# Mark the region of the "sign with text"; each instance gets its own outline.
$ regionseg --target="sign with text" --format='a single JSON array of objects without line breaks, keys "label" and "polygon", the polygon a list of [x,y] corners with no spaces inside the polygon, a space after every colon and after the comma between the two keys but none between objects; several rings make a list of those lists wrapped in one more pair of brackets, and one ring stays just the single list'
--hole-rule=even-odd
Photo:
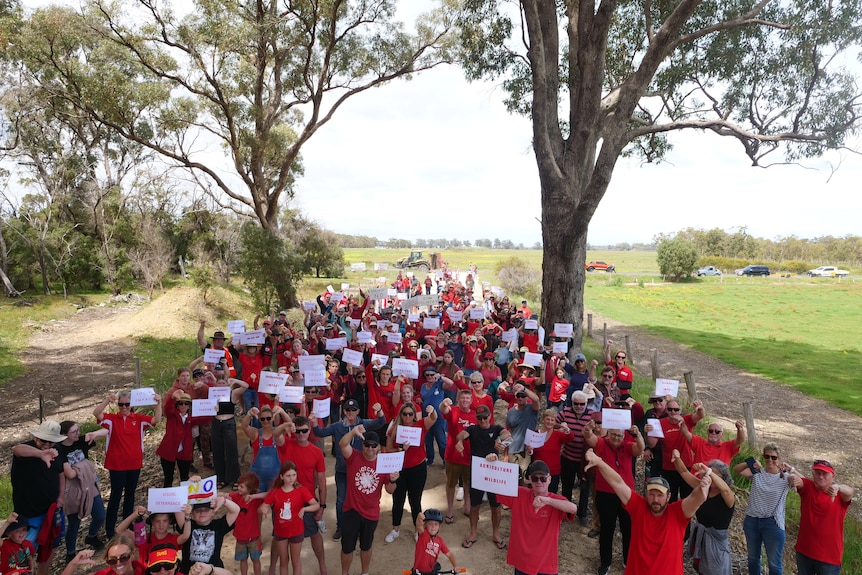
[{"label": "sign with text", "polygon": [[553,342],[553,353],[560,353],[564,354],[568,352],[568,342]]},{"label": "sign with text", "polygon": [[652,426],[652,430],[647,433],[648,436],[651,437],[663,438],[664,436],[663,431],[660,420],[652,418],[648,418],[646,422],[647,424]]},{"label": "sign with text", "polygon": [[258,389],[259,392],[274,395],[278,395],[282,387],[287,384],[288,375],[269,371],[261,371]]},{"label": "sign with text", "polygon": [[261,345],[265,343],[266,339],[266,333],[265,329],[255,330],[246,332],[241,335],[241,343],[247,345],[256,344]]},{"label": "sign with text", "polygon": [[680,382],[677,380],[658,378],[657,377],[656,382],[655,394],[663,396],[668,395],[673,397],[677,397],[679,389]]},{"label": "sign with text", "polygon": [[396,438],[396,443],[403,444],[408,444],[412,446],[421,446],[421,433],[422,429],[419,427],[409,427],[404,425],[400,425],[397,427]]},{"label": "sign with text", "polygon": [[212,348],[207,348],[204,352],[204,362],[216,364],[225,359],[225,351],[222,349],[220,350]]},{"label": "sign with text", "polygon": [[298,360],[300,371],[304,374],[309,371],[317,369],[324,369],[325,363],[325,356],[321,355],[303,355],[298,357]]},{"label": "sign with text", "polygon": [[155,405],[157,402],[155,398],[155,393],[153,388],[141,388],[137,389],[132,389],[130,401],[132,407],[140,406]]},{"label": "sign with text", "polygon": [[399,332],[384,332],[387,336],[388,341],[391,343],[402,343],[402,334]]},{"label": "sign with text", "polygon": [[227,325],[227,331],[233,334],[241,333],[245,332],[245,320],[230,320]]},{"label": "sign with text", "polygon": [[183,507],[188,501],[188,487],[179,486],[170,488],[148,488],[147,509],[150,513],[170,513],[181,512]]},{"label": "sign with text", "polygon": [[602,408],[602,427],[606,429],[621,430],[628,430],[632,427],[631,411],[626,409],[622,409]]},{"label": "sign with text", "polygon": [[345,297],[344,294],[340,293],[333,293],[330,299],[330,301],[334,303],[338,303],[342,301]]},{"label": "sign with text", "polygon": [[524,321],[524,329],[538,329],[538,320],[530,319],[528,319]]},{"label": "sign with text", "polygon": [[387,365],[389,361],[389,356],[385,354],[381,354],[373,353],[371,360],[373,365],[375,360],[379,361],[379,365],[382,366]]},{"label": "sign with text", "polygon": [[420,315],[416,313],[409,313],[407,319],[408,323],[418,323],[420,318]]},{"label": "sign with text", "polygon": [[569,338],[573,337],[573,323],[554,323],[554,332],[556,337]]},{"label": "sign with text", "polygon": [[304,391],[304,387],[294,386],[283,386],[279,393],[279,401],[282,403],[289,403],[296,404],[301,402]]},{"label": "sign with text", "polygon": [[373,288],[368,290],[368,294],[370,299],[375,300],[380,300],[388,298],[388,292],[387,288]]},{"label": "sign with text", "polygon": [[313,413],[315,417],[323,419],[329,417],[330,413],[330,405],[331,401],[330,398],[326,398],[322,399],[313,399]]},{"label": "sign with text", "polygon": [[376,470],[378,474],[383,474],[387,473],[400,472],[403,468],[404,459],[405,453],[402,451],[392,453],[380,453],[377,457],[377,465]]},{"label": "sign with text", "polygon": [[326,338],[325,349],[331,351],[335,351],[347,347],[347,341],[346,337],[341,337],[337,338]]},{"label": "sign with text", "polygon": [[192,504],[207,502],[211,501],[213,497],[217,495],[217,486],[218,480],[216,474],[195,482],[189,481],[181,481],[179,485],[187,489],[188,504]]},{"label": "sign with text", "polygon": [[518,335],[517,330],[513,328],[502,333],[501,338],[502,342],[509,342],[518,341]]},{"label": "sign with text", "polygon": [[529,352],[526,352],[524,355],[523,363],[539,368],[542,364],[542,354]]},{"label": "sign with text", "polygon": [[362,365],[363,355],[361,352],[355,350],[349,349],[344,349],[342,359],[346,363],[358,367]]},{"label": "sign with text", "polygon": [[440,322],[439,318],[435,317],[426,317],[423,321],[423,328],[430,330],[437,330],[440,326]]},{"label": "sign with text", "polygon": [[350,264],[351,271],[357,272],[360,271],[366,271],[367,267],[365,262],[355,262]]},{"label": "sign with text", "polygon": [[374,263],[372,268],[376,271],[387,271],[388,269],[388,263]]},{"label": "sign with text", "polygon": [[400,375],[404,375],[410,378],[417,379],[419,375],[418,372],[418,361],[409,359],[399,358],[392,358],[392,365],[393,377],[396,377]]},{"label": "sign with text", "polygon": [[312,310],[316,309],[317,305],[315,301],[304,301],[303,304],[303,309],[306,310]]},{"label": "sign with text", "polygon": [[473,456],[471,466],[471,487],[482,491],[511,496],[517,496],[517,491],[519,480],[519,468],[518,464],[499,461],[489,462],[484,458]]},{"label": "sign with text", "polygon": [[526,430],[525,444],[533,448],[540,448],[545,444],[546,440],[546,434],[543,432],[537,432],[530,429]]},{"label": "sign with text", "polygon": [[348,321],[348,325],[352,328],[356,328],[360,326],[362,320],[354,318],[350,318]]},{"label": "sign with text", "polygon": [[341,290],[344,291],[349,290],[350,284],[348,283],[341,283]]},{"label": "sign with text", "polygon": [[357,342],[361,344],[371,343],[373,340],[373,333],[366,331],[360,331],[356,333],[357,338]]},{"label": "sign with text", "polygon": [[218,401],[214,399],[192,399],[192,417],[198,417],[215,416],[217,413],[217,407]]},{"label": "sign with text", "polygon": [[217,386],[208,388],[208,399],[213,400],[217,402],[230,402],[231,398],[231,388],[228,386]]},{"label": "sign with text", "polygon": [[471,308],[470,311],[470,316],[469,316],[471,320],[479,320],[484,319],[484,309],[478,308]]},{"label": "sign with text", "polygon": [[317,367],[319,368],[312,369],[304,373],[304,387],[324,387],[327,385],[326,372],[322,367]]},{"label": "sign with text", "polygon": [[458,311],[451,309],[447,309],[447,314],[451,320],[451,321],[455,322],[459,322],[463,320],[463,311],[458,310]]}]

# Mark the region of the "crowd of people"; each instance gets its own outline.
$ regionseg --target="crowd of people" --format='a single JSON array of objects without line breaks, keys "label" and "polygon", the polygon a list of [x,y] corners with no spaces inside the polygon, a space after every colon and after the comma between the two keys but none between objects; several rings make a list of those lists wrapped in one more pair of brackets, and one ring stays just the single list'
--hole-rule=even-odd
[{"label": "crowd of people", "polygon": [[[384,542],[401,538],[406,502],[416,544],[414,571],[434,573],[441,553],[458,569],[459,561],[440,535],[455,520],[458,501],[470,524],[460,543],[466,554],[478,539],[483,501],[490,506],[491,538],[517,574],[549,575],[558,573],[558,539],[562,522],[577,520],[599,544],[598,574],[607,575],[615,558],[629,575],[652,573],[683,574],[684,540],[700,574],[731,575],[728,529],[736,507],[730,463],[746,438],[744,422],[736,421],[736,437],[724,440],[722,424],[710,420],[705,439],[691,432],[707,413],[700,401],[688,415],[675,397],[652,393],[647,409],[631,395],[634,378],[624,350],[613,351],[608,340],[601,362],[560,344],[572,342],[565,334],[543,333],[525,300],[517,307],[501,294],[472,292],[480,286],[474,270],[465,286],[455,279],[439,282],[439,303],[420,312],[398,306],[401,299],[374,301],[363,290],[357,295],[327,292],[302,307],[302,322],[292,323],[286,310],[273,317],[257,314],[253,328],[266,331],[262,345],[216,329],[208,339],[203,319],[196,336],[204,353],[179,370],[169,390],[152,398],[152,415],[132,408],[129,390],[107,395],[92,411],[99,428],[82,436],[78,422],[42,422],[28,441],[13,448],[12,476],[14,512],[4,523],[0,573],[46,573],[65,525],[66,575],[98,564],[95,553],[103,552],[104,574],[180,573],[200,575],[227,573],[220,557],[223,538],[233,530],[241,575],[262,573],[261,521],[272,523],[270,575],[302,572],[301,548],[308,538],[321,574],[326,575],[324,509],[334,504],[336,521],[331,538],[341,546],[341,574],[347,575],[358,544],[362,575],[369,574],[383,490],[392,495],[391,527]],[[752,457],[732,469],[752,482],[744,523],[750,574],[760,574],[761,547],[765,547],[771,575],[782,573],[785,497],[792,488],[801,495],[802,511],[796,555],[800,575],[840,572],[844,520],[854,489],[834,482],[835,470],[827,460],[814,461],[810,480],[784,460],[776,444],[764,445],[762,463]],[[156,452],[166,488],[179,481],[200,481],[209,469],[217,478],[219,495],[175,513],[151,513],[136,504],[138,481],[145,464],[144,434],[164,421],[164,434]],[[521,474],[517,495],[498,495],[471,486],[471,457],[517,464]],[[446,511],[422,507],[428,469],[438,458],[446,473]],[[262,372],[283,373],[289,387],[303,388],[296,404],[261,390]],[[90,450],[103,439],[111,490],[105,507]],[[390,473],[377,472],[378,454],[404,452],[403,469]],[[629,410],[631,427],[604,429],[603,410]],[[431,292],[431,286],[402,275],[395,288],[412,296]],[[215,388],[219,398],[216,415],[193,415],[193,400],[210,398]],[[308,356],[318,356],[326,377],[314,386],[306,382]],[[246,474],[239,463],[238,436],[248,439],[253,455]],[[325,449],[334,456],[334,502],[327,488]],[[634,478],[641,458],[645,472],[643,493],[638,493]],[[416,361],[413,375],[393,367],[401,358]],[[501,531],[504,507],[511,510],[508,542]],[[82,552],[77,550],[80,524],[90,518]],[[614,553],[615,530],[622,534],[622,548]],[[362,362],[344,360],[348,350],[360,354]],[[327,414],[315,407],[328,398]],[[205,470],[194,468],[196,451]]]}]

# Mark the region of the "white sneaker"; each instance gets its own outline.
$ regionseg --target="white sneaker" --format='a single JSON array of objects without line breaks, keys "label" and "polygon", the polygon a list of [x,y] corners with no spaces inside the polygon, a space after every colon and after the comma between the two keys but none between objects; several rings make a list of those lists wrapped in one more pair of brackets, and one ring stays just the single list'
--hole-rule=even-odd
[{"label": "white sneaker", "polygon": [[464,497],[464,488],[462,487],[458,487],[456,494],[456,500],[459,501],[463,501]]},{"label": "white sneaker", "polygon": [[391,543],[397,538],[400,536],[400,531],[397,531],[393,529],[385,538],[385,542],[387,543]]},{"label": "white sneaker", "polygon": [[327,527],[325,521],[322,519],[317,521],[317,523],[320,533],[324,534],[327,533]]}]

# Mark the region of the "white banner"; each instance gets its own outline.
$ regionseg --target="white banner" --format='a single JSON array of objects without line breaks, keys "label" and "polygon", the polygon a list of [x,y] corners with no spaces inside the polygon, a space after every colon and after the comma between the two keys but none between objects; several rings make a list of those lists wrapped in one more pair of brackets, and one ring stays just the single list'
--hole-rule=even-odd
[{"label": "white banner", "polygon": [[302,396],[304,393],[304,388],[296,386],[283,386],[279,393],[279,402],[295,404],[302,402]]},{"label": "white banner", "polygon": [[524,329],[538,329],[538,320],[528,319],[524,321]]},{"label": "white banner", "polygon": [[554,323],[554,332],[556,337],[569,338],[573,337],[573,323]]},{"label": "white banner", "polygon": [[227,386],[208,387],[208,399],[213,400],[217,402],[230,402],[231,396],[231,388]]},{"label": "white banner", "polygon": [[524,356],[523,363],[533,366],[537,368],[541,367],[542,363],[542,355],[538,353],[527,352]]},{"label": "white banner", "polygon": [[212,363],[216,364],[225,359],[225,352],[223,349],[219,350],[212,348],[207,348],[204,352],[204,362],[208,363]]},{"label": "white banner", "polygon": [[265,329],[260,329],[243,333],[241,337],[241,342],[246,345],[251,344],[256,344],[261,345],[265,343],[266,339],[266,333]]},{"label": "white banner", "polygon": [[330,398],[326,398],[322,399],[313,399],[313,413],[315,417],[322,419],[328,418],[330,415],[330,405],[331,401]]},{"label": "white banner", "polygon": [[623,430],[628,430],[632,427],[631,411],[626,409],[620,409],[602,408],[602,426],[604,429]]},{"label": "white banner", "polygon": [[404,425],[400,425],[397,427],[396,438],[396,442],[400,444],[408,444],[417,447],[421,445],[421,434],[422,428],[418,427],[409,427]]},{"label": "white banner", "polygon": [[546,440],[546,432],[537,432],[530,429],[526,430],[525,444],[533,448],[540,448],[545,444]]},{"label": "white banner", "polygon": [[343,348],[347,347],[347,341],[346,337],[342,337],[338,338],[326,338],[325,349],[329,351],[336,351]]},{"label": "white banner", "polygon": [[387,288],[373,288],[368,290],[368,295],[371,300],[380,300],[388,298],[388,292]]},{"label": "white banner", "polygon": [[484,319],[484,310],[480,308],[471,308],[470,311],[470,319],[475,320],[479,320]]},{"label": "white banner", "polygon": [[172,513],[182,511],[183,506],[188,502],[188,487],[179,486],[170,488],[148,488],[147,510],[152,513]]},{"label": "white banner", "polygon": [[340,302],[345,298],[344,294],[340,293],[333,293],[330,300],[332,303],[336,303],[336,304]]},{"label": "white banner", "polygon": [[303,374],[309,371],[317,369],[325,369],[325,356],[321,355],[301,355],[298,359],[300,370]]},{"label": "white banner", "polygon": [[568,352],[568,342],[553,342],[553,353],[560,353],[564,354]]},{"label": "white banner", "polygon": [[423,321],[423,327],[428,330],[437,330],[440,326],[440,322],[439,318],[435,317],[426,317]]},{"label": "white banner", "polygon": [[512,328],[512,329],[506,331],[502,333],[501,338],[502,342],[509,342],[518,341],[518,333],[516,329]]},{"label": "white banner", "polygon": [[481,491],[485,491],[502,495],[517,496],[519,479],[519,468],[517,464],[498,461],[490,462],[483,458],[473,456],[471,467],[471,487]]},{"label": "white banner", "polygon": [[402,343],[402,335],[399,330],[399,332],[384,332],[387,336],[388,342],[393,343]]},{"label": "white banner", "polygon": [[227,331],[233,334],[241,333],[245,332],[245,320],[230,320],[227,325]]},{"label": "white banner", "polygon": [[218,401],[213,399],[192,399],[192,416],[196,417],[215,416],[217,413],[217,405]]},{"label": "white banner", "polygon": [[418,361],[409,359],[399,358],[392,358],[392,370],[393,376],[404,375],[410,378],[417,379],[419,375],[418,372]]},{"label": "white banner", "polygon": [[378,474],[384,474],[388,473],[399,472],[403,469],[403,465],[405,453],[402,451],[392,453],[379,453],[377,457],[377,465],[376,470]]},{"label": "white banner", "polygon": [[131,392],[130,402],[132,407],[152,405],[156,405],[155,393],[153,388],[140,388],[138,389],[132,389]]},{"label": "white banner", "polygon": [[658,378],[656,382],[655,394],[663,396],[668,395],[673,397],[677,397],[679,389],[680,382],[677,380]]},{"label": "white banner", "polygon": [[446,311],[449,317],[453,322],[459,322],[463,320],[463,311],[457,311],[450,308]]},{"label": "white banner", "polygon": [[408,316],[408,320],[407,318],[408,323],[418,323],[420,318],[420,315],[416,313],[409,313]]},{"label": "white banner", "polygon": [[373,340],[373,333],[366,331],[360,331],[356,333],[357,338],[357,342],[361,344],[371,343]]},{"label": "white banner", "polygon": [[343,349],[342,359],[345,363],[359,367],[362,365],[363,355],[361,352],[355,350],[349,349]]},{"label": "white banner", "polygon": [[258,390],[259,392],[274,395],[278,395],[282,387],[287,384],[288,375],[269,371],[261,371],[260,376]]},{"label": "white banner", "polygon": [[663,438],[664,436],[662,427],[659,419],[648,418],[646,422],[647,424],[651,425],[653,429],[646,434],[651,437]]},{"label": "white banner", "polygon": [[326,372],[323,368],[317,368],[308,371],[303,374],[304,378],[304,387],[324,387],[327,385]]}]

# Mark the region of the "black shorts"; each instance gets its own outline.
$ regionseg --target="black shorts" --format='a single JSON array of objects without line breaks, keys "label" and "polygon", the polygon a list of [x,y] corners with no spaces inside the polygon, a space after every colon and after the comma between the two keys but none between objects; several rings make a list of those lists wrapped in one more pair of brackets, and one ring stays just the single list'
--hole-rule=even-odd
[{"label": "black shorts", "polygon": [[378,522],[377,520],[370,520],[362,516],[355,510],[344,511],[342,518],[342,537],[341,541],[342,553],[347,554],[353,553],[358,540],[361,551],[369,551],[372,547],[374,535]]},{"label": "black shorts", "polygon": [[[470,501],[471,507],[478,507],[482,504],[484,496],[486,492],[470,487]],[[490,507],[495,508],[500,506],[500,503],[497,501],[495,493],[487,492],[488,500]]]},{"label": "black shorts", "polygon": [[303,514],[304,530],[304,537],[308,538],[319,533],[319,528],[317,522],[314,517],[315,513],[313,512],[307,512]]}]

